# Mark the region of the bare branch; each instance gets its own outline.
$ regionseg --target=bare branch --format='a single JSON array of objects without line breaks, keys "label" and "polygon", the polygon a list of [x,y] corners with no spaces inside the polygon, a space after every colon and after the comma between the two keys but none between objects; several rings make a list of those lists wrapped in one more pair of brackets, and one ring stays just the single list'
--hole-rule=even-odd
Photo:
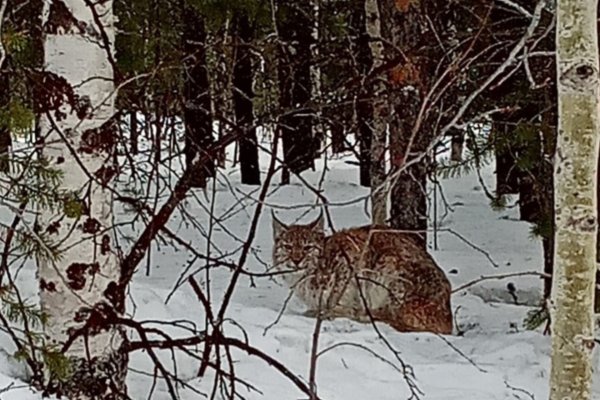
[{"label": "bare branch", "polygon": [[533,17],[531,13],[523,7],[520,5],[511,0],[496,0],[504,4],[517,11],[525,16],[529,18]]}]

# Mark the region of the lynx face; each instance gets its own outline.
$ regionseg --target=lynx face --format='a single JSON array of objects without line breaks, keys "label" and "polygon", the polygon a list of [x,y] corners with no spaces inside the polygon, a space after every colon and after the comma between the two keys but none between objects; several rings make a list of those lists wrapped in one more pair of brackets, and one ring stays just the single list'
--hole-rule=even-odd
[{"label": "lynx face", "polygon": [[274,242],[273,255],[274,267],[280,271],[289,271],[302,272],[311,269],[315,269],[319,265],[319,261],[323,251],[325,240],[323,221],[322,216],[312,223],[305,225],[293,225],[287,226],[276,219],[273,214],[273,236]]}]

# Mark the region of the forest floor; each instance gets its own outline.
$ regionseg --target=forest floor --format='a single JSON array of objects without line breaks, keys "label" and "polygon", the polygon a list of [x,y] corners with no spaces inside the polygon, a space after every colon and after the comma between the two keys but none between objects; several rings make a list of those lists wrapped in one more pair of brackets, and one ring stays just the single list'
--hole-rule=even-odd
[{"label": "forest floor", "polygon": [[[324,400],[351,400],[355,399],[400,400],[411,397],[398,359],[412,367],[421,398],[427,400],[527,400],[548,398],[550,339],[542,334],[543,327],[535,331],[527,331],[522,324],[528,312],[539,303],[542,284],[537,276],[521,276],[505,279],[484,280],[454,293],[451,301],[456,323],[454,336],[442,336],[426,333],[398,333],[384,324],[377,324],[384,342],[372,325],[341,319],[323,322],[318,350],[327,350],[318,358],[316,379],[319,397]],[[493,165],[483,168],[481,180],[474,174],[442,180],[437,195],[437,249],[434,249],[434,232],[429,233],[430,251],[456,288],[486,276],[542,271],[541,242],[531,236],[529,224],[518,221],[518,206],[493,211],[481,182],[493,187]],[[304,316],[302,304],[294,298],[287,302],[289,290],[271,277],[250,277],[246,274],[240,278],[227,312],[226,334],[243,340],[279,361],[306,382],[308,378],[315,319]],[[179,244],[175,250],[166,240],[157,242],[148,258],[149,276],[144,264],[132,283],[128,309],[137,321],[146,321],[175,337],[187,337],[192,323],[202,330],[205,316],[201,305],[185,279],[193,272],[202,286],[207,284],[205,264]],[[208,210],[213,207],[216,218],[221,221],[211,232],[211,256],[236,263],[249,231],[259,189],[239,184],[239,171],[230,167],[219,176],[214,197],[211,189],[193,193],[169,224],[170,229],[200,253],[207,254]],[[271,208],[284,222],[309,221],[317,215],[315,195],[294,177],[291,185],[280,187],[278,175],[271,186],[246,268],[250,272],[264,273],[270,262],[272,245]],[[324,161],[320,160],[315,171],[302,174],[307,181],[320,188],[331,203],[343,203],[330,208],[336,229],[368,223],[364,201],[350,202],[368,194],[368,190],[357,185],[359,168],[347,163],[348,157],[327,160],[327,170],[323,178]],[[274,400],[307,398],[289,380],[259,358],[231,348],[237,382],[236,389],[244,398]],[[200,361],[180,352],[165,351],[159,351],[160,360],[189,386],[178,386],[178,397],[187,400],[209,396],[214,386],[214,374],[209,370],[203,378],[196,378]],[[134,399],[170,399],[164,381],[153,379],[154,367],[147,353],[139,351],[132,354],[128,379],[129,395]],[[9,356],[15,348],[3,333],[0,337],[0,389],[12,383],[13,387],[0,395],[2,400],[24,400],[41,398],[23,384],[24,368]],[[230,269],[221,267],[210,271],[210,301],[217,310],[231,278]],[[18,277],[24,295],[36,298],[35,269],[27,265]],[[121,237],[133,236],[143,227],[140,222],[120,229]],[[133,217],[126,209],[120,209],[116,219],[122,223]],[[131,190],[134,185],[121,176],[122,185]],[[175,177],[160,184],[165,187],[176,182]],[[166,325],[164,321],[179,321],[179,327]],[[166,192],[159,193],[158,203],[164,200]],[[262,165],[265,169],[269,160],[263,159]]]}]

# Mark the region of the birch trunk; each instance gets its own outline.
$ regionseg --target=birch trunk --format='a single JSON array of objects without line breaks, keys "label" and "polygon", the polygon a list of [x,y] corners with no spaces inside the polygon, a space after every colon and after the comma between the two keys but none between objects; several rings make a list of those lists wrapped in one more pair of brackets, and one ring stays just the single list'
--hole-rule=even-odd
[{"label": "birch trunk", "polygon": [[60,249],[61,257],[57,262],[43,258],[38,259],[41,308],[49,316],[45,331],[46,343],[60,351],[71,335],[80,328],[86,333],[74,342],[64,354],[70,360],[71,372],[67,380],[59,381],[51,375],[48,392],[62,394],[71,400],[124,398],[127,355],[120,351],[125,339],[120,329],[103,327],[91,321],[99,321],[123,310],[123,296],[110,290],[119,279],[119,265],[113,246],[111,192],[105,188],[114,172],[112,157],[115,129],[112,117],[114,113],[113,48],[115,34],[111,0],[95,3],[95,14],[86,4],[86,0],[54,0],[50,3],[44,26],[45,38],[45,79],[54,83],[46,85],[50,96],[62,98],[60,109],[52,108],[43,116],[41,123],[42,133],[47,136],[43,156],[50,164],[64,173],[63,188],[69,195],[63,195],[62,207],[57,210],[42,209],[39,221],[40,231]]},{"label": "birch trunk", "polygon": [[[373,126],[371,144],[370,176],[372,212],[372,225],[384,225],[387,218],[387,191],[383,186],[386,176],[385,160],[386,138],[386,121],[389,111],[385,98],[386,86],[384,81],[385,77],[382,76],[377,79],[373,92],[374,103],[373,104]],[[377,68],[382,65],[384,58],[384,47],[381,38],[381,17],[378,0],[365,0],[365,12],[366,18],[365,23],[373,60],[373,68]]]},{"label": "birch trunk", "polygon": [[596,239],[597,235],[596,192],[596,169],[598,157],[598,127],[599,123],[598,106],[598,44],[596,23],[597,0],[558,0],[557,5],[557,54],[559,125],[554,175],[555,183],[555,222],[556,228],[555,263],[552,292],[552,359],[550,400],[576,399],[581,400],[591,400],[592,361],[591,354],[594,346],[593,321],[594,281],[596,269]]}]

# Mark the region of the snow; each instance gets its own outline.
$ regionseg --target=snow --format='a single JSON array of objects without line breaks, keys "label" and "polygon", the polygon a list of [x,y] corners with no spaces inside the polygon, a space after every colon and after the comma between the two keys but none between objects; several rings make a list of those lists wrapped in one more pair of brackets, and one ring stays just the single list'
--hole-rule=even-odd
[{"label": "snow", "polygon": [[[414,369],[415,381],[425,400],[524,400],[548,398],[550,339],[539,331],[528,331],[522,326],[527,312],[540,301],[541,281],[533,275],[500,280],[486,280],[452,295],[452,308],[456,315],[455,335],[442,337],[427,333],[398,333],[384,324],[376,324],[386,341],[381,339],[373,326],[344,319],[324,321],[319,338],[319,350],[328,350],[318,357],[317,384],[319,397],[326,400],[379,399],[407,399],[410,395],[398,360],[390,348],[396,349],[401,360]],[[442,181],[443,196],[438,195],[438,249],[431,252],[456,288],[484,276],[543,270],[541,243],[530,235],[530,225],[519,221],[515,207],[498,212],[492,210],[476,176],[464,176]],[[132,283],[128,309],[136,321],[144,321],[174,337],[188,337],[193,326],[202,331],[205,317],[202,306],[185,280],[192,272],[202,285],[214,308],[218,310],[232,273],[225,267],[212,268],[207,276],[204,260],[197,260],[182,246],[170,246],[166,237],[156,243],[149,257],[150,275],[146,276],[145,260]],[[288,301],[288,289],[271,278],[242,275],[227,312],[226,335],[244,340],[282,363],[307,383],[315,320],[303,315],[304,306],[294,298]],[[231,166],[219,174],[214,201],[215,216],[220,222],[212,231],[210,255],[236,263],[248,232],[256,203],[257,188],[240,185],[237,169]],[[348,157],[326,160],[327,172],[322,180],[324,160],[320,160],[316,171],[303,173],[303,178],[316,187],[334,204],[330,209],[336,229],[368,223],[364,200],[369,191],[357,185],[358,168],[346,163]],[[272,244],[271,209],[285,222],[308,221],[317,215],[315,195],[294,177],[290,186],[278,187],[278,176],[272,184],[246,271],[264,273],[270,261]],[[231,353],[237,378],[236,390],[247,399],[292,399],[307,398],[292,383],[263,361],[233,348]],[[206,210],[210,209],[213,194],[210,188],[192,193],[170,222],[168,227],[198,252],[206,254],[209,221]],[[157,350],[160,360],[189,386],[178,385],[178,398],[187,399],[203,398],[199,392],[210,395],[215,385],[215,375],[210,369],[203,378],[196,377],[200,361],[179,351]],[[132,399],[170,399],[164,381],[153,379],[153,363],[144,351],[131,353],[128,386]],[[9,337],[0,335],[0,388],[14,381],[16,386],[23,386],[24,368],[9,356],[14,350]],[[36,289],[34,269],[27,265],[19,275],[19,282],[25,295],[34,298]],[[0,393],[0,398],[8,400],[41,398],[25,388]],[[120,236],[134,236],[143,226],[138,222],[133,226],[121,226]],[[493,168],[488,167],[482,172],[485,181],[493,188]],[[116,220],[124,222],[133,218],[125,209],[119,209]],[[508,282],[516,286],[515,297],[507,288]],[[261,165],[266,168],[269,159],[262,153]],[[122,184],[132,190],[132,183],[122,177]],[[442,197],[446,199],[451,208],[446,213]],[[164,201],[165,192],[161,192],[157,203]],[[131,245],[122,239],[121,245],[126,249]],[[167,325],[164,321],[178,321],[177,325]],[[176,291],[177,282],[184,282]]]}]

